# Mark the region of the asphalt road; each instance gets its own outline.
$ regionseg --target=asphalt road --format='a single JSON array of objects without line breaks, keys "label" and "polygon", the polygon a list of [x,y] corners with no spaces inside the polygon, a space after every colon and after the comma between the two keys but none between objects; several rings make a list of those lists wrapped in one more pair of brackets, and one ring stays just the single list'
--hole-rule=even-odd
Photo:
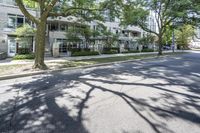
[{"label": "asphalt road", "polygon": [[200,133],[200,53],[197,52],[178,56],[131,62],[95,68],[91,68],[83,70],[74,70],[51,74],[34,76],[3,81],[0,81],[0,132],[18,133]]}]

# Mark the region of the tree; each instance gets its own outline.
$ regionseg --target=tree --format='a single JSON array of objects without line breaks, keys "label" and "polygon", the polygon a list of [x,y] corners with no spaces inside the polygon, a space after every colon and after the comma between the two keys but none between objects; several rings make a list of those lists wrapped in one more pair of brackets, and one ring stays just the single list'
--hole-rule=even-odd
[{"label": "tree", "polygon": [[195,34],[194,28],[190,25],[186,25],[186,24],[180,27],[176,30],[175,31],[176,42],[179,48],[181,48],[181,47],[185,49],[187,49],[189,44],[192,39],[192,38]]},{"label": "tree", "polygon": [[[21,46],[25,49],[26,49],[28,44],[30,43],[30,37],[33,38],[35,34],[36,30],[28,24],[24,24],[26,25],[22,25],[22,26],[17,28],[14,33],[15,34],[17,35],[17,40],[19,40],[24,43],[21,43]],[[32,49],[32,46],[31,49],[29,45],[29,51],[28,49],[29,53]],[[18,49],[19,46],[17,45],[17,52],[20,52],[18,51],[19,47]],[[32,41],[31,43],[33,43]]]},{"label": "tree", "polygon": [[[167,26],[173,23],[176,23],[185,22],[191,19],[190,16],[189,12],[192,7],[191,8],[192,2],[189,0],[147,0],[149,1],[143,0],[131,0],[126,3],[125,4],[123,10],[123,23],[127,25],[137,25],[145,31],[151,33],[155,34],[158,37],[159,55],[162,55],[162,42],[163,36],[167,29]],[[157,31],[152,30],[149,28],[148,19],[150,12],[154,15],[156,24],[157,26]]]},{"label": "tree", "polygon": [[[36,30],[35,42],[36,46],[35,53],[35,62],[33,68],[46,69],[47,67],[44,62],[44,58],[45,40],[46,26],[46,22],[48,17],[52,17],[65,16],[63,17],[74,16],[81,19],[79,20],[81,21],[90,21],[93,19],[99,19],[103,18],[99,16],[101,10],[103,10],[109,8],[108,1],[102,2],[97,2],[94,0],[76,0],[72,1],[64,0],[16,0],[16,2],[18,6],[24,15],[30,20],[35,23],[37,31]],[[27,4],[30,8],[34,8],[39,11],[39,16],[34,16],[30,14],[26,7]]]},{"label": "tree", "polygon": [[114,45],[114,43],[118,41],[118,35],[115,34],[109,31],[105,30],[102,34],[104,34],[102,36],[105,41],[105,47],[110,48]]},{"label": "tree", "polygon": [[74,42],[76,43],[78,42],[85,41],[86,47],[87,48],[89,48],[89,46],[93,41],[95,38],[95,36],[99,35],[99,32],[92,29],[87,25],[85,24],[74,24],[73,26],[69,28],[66,32],[66,37],[70,42]]},{"label": "tree", "polygon": [[143,45],[141,46],[146,46],[147,48],[148,44],[153,44],[155,40],[155,36],[154,36],[150,34],[147,34],[145,35],[141,38],[137,39],[138,44]]},{"label": "tree", "polygon": [[[75,24],[71,26],[70,26],[66,32],[66,38],[67,38],[69,42],[76,43],[80,43],[81,42],[83,38],[82,33],[83,28],[81,26],[77,27],[78,25],[79,24]],[[80,49],[80,46],[79,47]]]},{"label": "tree", "polygon": [[174,30],[172,26],[173,25],[168,25],[166,28],[166,30],[163,35],[162,44],[163,45],[168,45],[168,46],[172,44],[172,38],[173,30]]}]

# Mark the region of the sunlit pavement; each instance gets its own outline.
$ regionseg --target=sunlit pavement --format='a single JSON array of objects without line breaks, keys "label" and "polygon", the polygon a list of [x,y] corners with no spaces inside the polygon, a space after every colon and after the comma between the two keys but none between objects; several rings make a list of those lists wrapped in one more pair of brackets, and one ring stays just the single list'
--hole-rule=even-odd
[{"label": "sunlit pavement", "polygon": [[41,75],[4,81],[0,81],[0,132],[39,133],[155,133],[200,133],[200,52],[195,52],[175,57],[169,57],[157,59],[138,61],[82,70],[75,70],[45,75]]}]

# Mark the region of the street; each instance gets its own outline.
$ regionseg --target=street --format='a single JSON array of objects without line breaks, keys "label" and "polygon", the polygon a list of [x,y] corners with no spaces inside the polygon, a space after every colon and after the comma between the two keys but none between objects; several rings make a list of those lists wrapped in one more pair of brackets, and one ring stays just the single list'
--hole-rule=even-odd
[{"label": "street", "polygon": [[181,55],[154,59],[144,59],[144,60],[85,69],[79,69],[61,72],[15,79],[0,81],[0,132],[19,133],[200,133],[200,52],[194,52]]}]

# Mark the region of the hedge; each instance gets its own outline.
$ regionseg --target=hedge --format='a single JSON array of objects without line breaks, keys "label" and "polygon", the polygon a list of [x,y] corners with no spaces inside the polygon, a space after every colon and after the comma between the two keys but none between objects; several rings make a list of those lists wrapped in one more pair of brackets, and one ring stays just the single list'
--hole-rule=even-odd
[{"label": "hedge", "polygon": [[152,49],[142,49],[141,53],[142,52],[154,52],[154,50]]},{"label": "hedge", "polygon": [[117,54],[119,52],[115,51],[103,51],[102,54]]},{"label": "hedge", "polygon": [[120,49],[117,47],[105,47],[104,46],[103,51],[114,51],[119,52]]},{"label": "hedge", "polygon": [[99,52],[95,51],[80,51],[78,52],[74,52],[73,51],[72,56],[86,56],[95,55],[99,55]]},{"label": "hedge", "polygon": [[33,51],[29,49],[31,48],[18,48],[17,53],[20,55],[25,54],[29,54]]},{"label": "hedge", "polygon": [[19,54],[13,57],[14,60],[18,60],[29,59],[34,59],[35,57],[35,55],[33,54]]},{"label": "hedge", "polygon": [[128,51],[124,51],[121,53],[139,53],[141,51],[137,50],[132,50]]}]

